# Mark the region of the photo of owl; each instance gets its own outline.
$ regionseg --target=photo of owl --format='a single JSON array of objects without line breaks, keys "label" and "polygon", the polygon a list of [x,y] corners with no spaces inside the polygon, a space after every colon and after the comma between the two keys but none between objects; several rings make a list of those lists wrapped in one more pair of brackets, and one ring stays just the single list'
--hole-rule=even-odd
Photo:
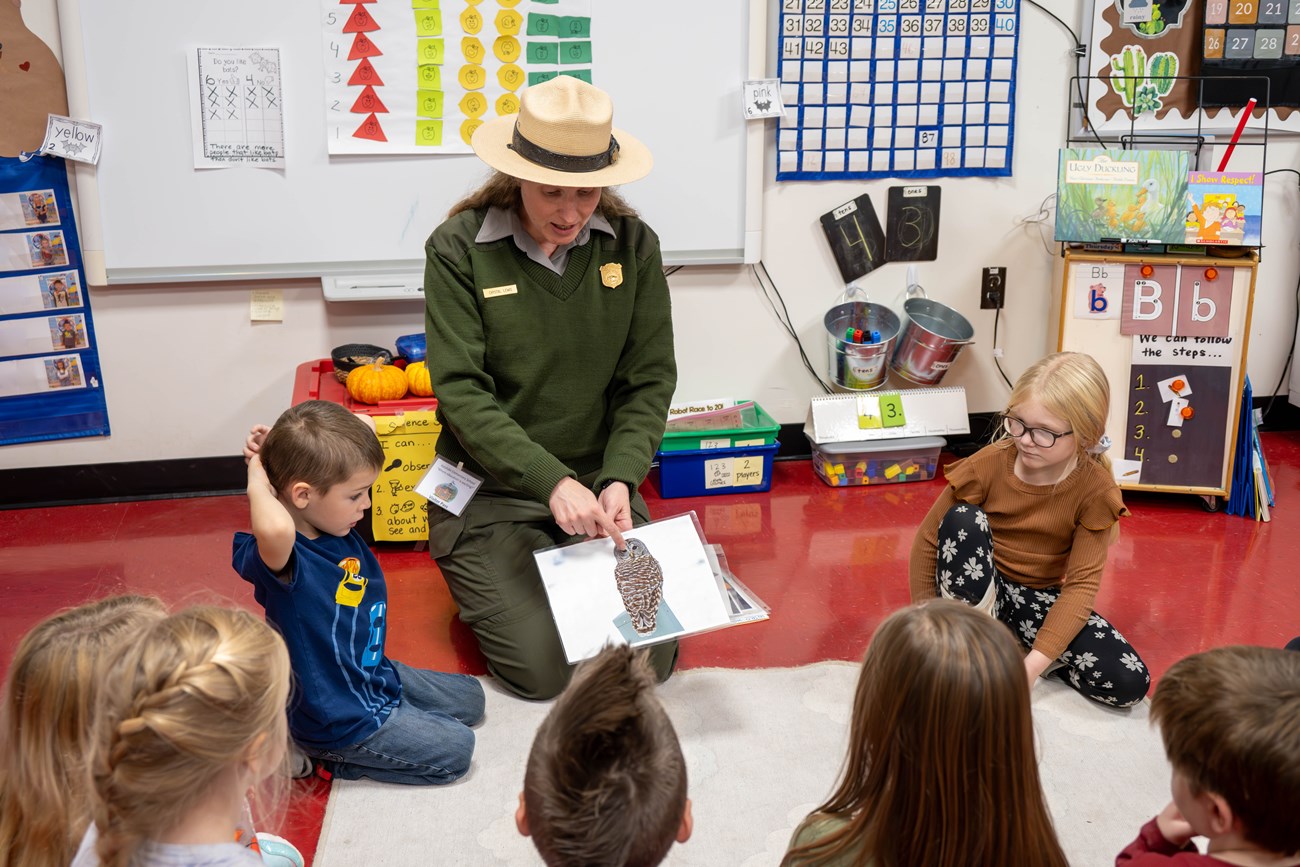
[{"label": "photo of owl", "polygon": [[731,625],[723,587],[704,548],[706,544],[694,512],[641,524],[624,537],[625,549],[619,552],[611,538],[605,537],[559,545],[533,552],[568,661],[572,663],[594,656],[609,642],[645,646],[699,632]]},{"label": "photo of owl", "polygon": [[659,562],[651,553],[644,542],[637,538],[626,537],[626,550],[615,550],[614,578],[625,609],[630,617],[634,628],[639,635],[647,635],[655,631],[657,614],[663,592],[663,576]]}]

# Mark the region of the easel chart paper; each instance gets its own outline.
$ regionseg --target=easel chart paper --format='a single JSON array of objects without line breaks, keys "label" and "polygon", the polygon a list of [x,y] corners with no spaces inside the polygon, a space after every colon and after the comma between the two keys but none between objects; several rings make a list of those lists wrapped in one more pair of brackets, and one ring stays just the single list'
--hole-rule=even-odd
[{"label": "easel chart paper", "polygon": [[597,539],[536,551],[535,557],[569,663],[595,656],[606,643],[641,646],[730,625],[731,619],[693,512],[639,526],[623,534],[629,548],[626,557],[618,557],[611,539]]}]

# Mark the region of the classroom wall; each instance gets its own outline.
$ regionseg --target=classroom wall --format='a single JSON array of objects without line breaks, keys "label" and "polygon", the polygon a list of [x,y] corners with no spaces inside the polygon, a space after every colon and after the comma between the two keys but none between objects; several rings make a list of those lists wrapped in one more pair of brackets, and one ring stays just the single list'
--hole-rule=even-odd
[{"label": "classroom wall", "polygon": [[[289,404],[296,365],[328,355],[330,348],[349,341],[392,345],[396,336],[422,330],[422,307],[412,302],[326,303],[317,281],[241,283],[95,289],[92,298],[113,433],[112,437],[0,447],[0,468],[235,455],[250,424],[270,421]],[[1066,87],[1073,68],[1070,39],[1058,25],[1027,4],[1023,9],[1013,176],[1002,179],[936,180],[943,188],[938,260],[918,264],[920,281],[930,296],[965,313],[975,326],[977,343],[966,350],[943,384],[965,386],[971,412],[999,410],[1009,391],[995,370],[992,349],[993,312],[977,309],[982,267],[1007,266],[1007,304],[998,327],[1003,367],[1013,380],[1032,361],[1056,347],[1061,261],[1048,225],[1025,224],[1055,187],[1057,152],[1065,135]],[[747,267],[688,267],[671,277],[681,398],[730,396],[755,398],[782,423],[803,421],[809,397],[819,393]],[[887,188],[900,182],[776,183],[769,153],[763,189],[763,260],[781,292],[810,359],[820,374],[826,375],[826,344],[822,316],[844,289],[818,221],[820,214],[867,191],[883,217]],[[1266,185],[1264,252],[1256,293],[1247,367],[1258,395],[1273,393],[1290,342],[1300,255],[1295,228],[1300,201],[1293,175],[1272,175]],[[901,307],[907,265],[885,264],[862,281],[872,300]],[[249,323],[249,291],[266,287],[284,290],[283,323]],[[1277,136],[1269,151],[1269,167],[1300,166],[1300,145]],[[1077,26],[1084,1],[1062,16]],[[635,204],[636,184],[624,190]]]}]

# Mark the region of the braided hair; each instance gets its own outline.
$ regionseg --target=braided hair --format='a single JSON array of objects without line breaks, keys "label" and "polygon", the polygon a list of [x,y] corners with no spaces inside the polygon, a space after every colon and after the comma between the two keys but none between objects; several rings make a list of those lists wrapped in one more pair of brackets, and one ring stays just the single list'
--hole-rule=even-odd
[{"label": "braided hair", "polygon": [[288,655],[281,637],[261,620],[246,612],[202,606],[184,610],[155,624],[108,672],[90,760],[95,796],[92,811],[98,835],[97,854],[103,867],[126,867],[142,845],[176,826],[213,792],[226,772],[264,750],[280,749],[287,741],[285,715],[290,675]]},{"label": "braided hair", "polygon": [[0,729],[0,863],[6,867],[65,867],[72,859],[89,820],[89,786],[84,765],[95,701],[103,675],[119,648],[166,614],[161,601],[150,596],[120,595],[90,602],[49,617],[32,628],[20,642],[10,666],[3,701],[3,725]]}]

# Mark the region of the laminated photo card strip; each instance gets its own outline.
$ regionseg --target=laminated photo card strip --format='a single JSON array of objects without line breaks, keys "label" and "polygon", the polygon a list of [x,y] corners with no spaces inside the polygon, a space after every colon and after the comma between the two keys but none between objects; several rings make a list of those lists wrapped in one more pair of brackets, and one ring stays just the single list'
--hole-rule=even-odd
[{"label": "laminated photo card strip", "polygon": [[53,190],[47,189],[6,193],[0,194],[0,231],[45,226],[57,226],[60,222],[59,214]]}]

